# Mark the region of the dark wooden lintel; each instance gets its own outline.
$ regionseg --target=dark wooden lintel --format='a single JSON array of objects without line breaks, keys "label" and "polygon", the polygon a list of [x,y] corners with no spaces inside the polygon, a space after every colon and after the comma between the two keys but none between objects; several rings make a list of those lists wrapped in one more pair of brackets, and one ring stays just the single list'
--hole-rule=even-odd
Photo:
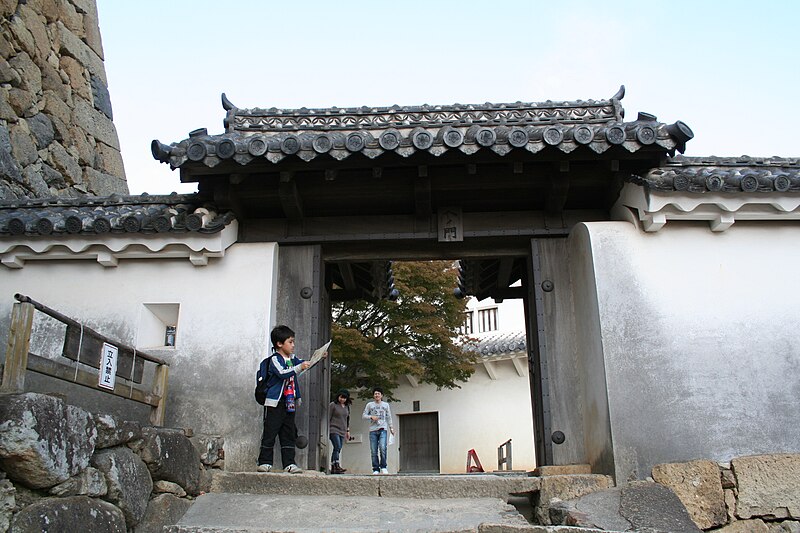
[{"label": "dark wooden lintel", "polygon": [[282,208],[287,217],[291,220],[303,219],[303,211],[302,200],[299,194],[295,180],[291,178],[291,173],[287,173],[281,172],[281,180],[278,186],[278,192]]}]

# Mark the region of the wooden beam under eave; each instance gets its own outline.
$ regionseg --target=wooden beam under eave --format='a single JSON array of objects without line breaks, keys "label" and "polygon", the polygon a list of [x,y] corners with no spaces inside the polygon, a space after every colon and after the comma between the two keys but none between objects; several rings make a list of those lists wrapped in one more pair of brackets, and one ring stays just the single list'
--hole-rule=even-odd
[{"label": "wooden beam under eave", "polygon": [[569,173],[562,173],[551,175],[550,182],[545,203],[545,212],[549,214],[554,214],[562,212],[566,203],[570,187]]},{"label": "wooden beam under eave", "polygon": [[303,213],[302,200],[297,189],[296,183],[291,172],[281,172],[278,190],[279,197],[285,214],[290,219],[299,219],[303,218]]},{"label": "wooden beam under eave", "polygon": [[[418,218],[430,217],[432,213],[431,184],[431,180],[426,171],[424,174],[417,178],[414,182],[415,213]],[[419,174],[423,174],[421,170]]]},{"label": "wooden beam under eave", "polygon": [[512,357],[511,360],[514,366],[517,373],[521,378],[527,375],[527,359],[523,357]]},{"label": "wooden beam under eave", "polygon": [[511,274],[513,267],[514,262],[514,258],[508,257],[500,258],[499,262],[497,278],[497,286],[501,289],[509,287]]},{"label": "wooden beam under eave", "polygon": [[338,265],[342,278],[344,284],[344,288],[348,291],[353,291],[357,288],[353,271],[351,263],[338,263]]},{"label": "wooden beam under eave", "polygon": [[495,365],[495,363],[491,361],[485,361],[484,360],[483,365],[487,373],[491,380],[497,380],[497,375]]}]

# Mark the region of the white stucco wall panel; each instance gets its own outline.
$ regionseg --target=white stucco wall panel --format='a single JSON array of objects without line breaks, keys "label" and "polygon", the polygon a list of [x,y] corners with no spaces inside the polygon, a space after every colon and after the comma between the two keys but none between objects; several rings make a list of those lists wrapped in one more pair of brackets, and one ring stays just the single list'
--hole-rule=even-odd
[{"label": "white stucco wall panel", "polygon": [[[185,260],[124,260],[111,270],[91,261],[30,261],[24,268],[4,271],[0,282],[0,341],[5,339],[14,293],[20,292],[75,319],[82,320],[97,331],[135,345],[137,328],[144,303],[176,303],[180,305],[176,347],[145,350],[169,362],[170,370],[166,426],[192,428],[194,432],[225,435],[226,468],[230,470],[252,470],[255,465],[261,430],[261,409],[252,398],[253,376],[259,362],[269,349],[268,338],[274,307],[276,245],[268,243],[237,244],[228,249],[224,258],[210,260],[207,266],[197,267]],[[109,395],[102,395],[100,400],[91,400],[99,410]]]},{"label": "white stucco wall panel", "polygon": [[[467,451],[474,448],[485,470],[490,471],[497,469],[497,447],[512,438],[512,465],[515,470],[532,470],[536,465],[534,453],[533,428],[528,375],[519,376],[510,359],[495,362],[497,380],[492,380],[480,366],[468,382],[461,384],[461,388],[436,390],[435,386],[421,384],[415,388],[405,383],[398,387],[395,394],[401,401],[391,403],[395,426],[398,430],[398,441],[388,449],[389,472],[397,472],[400,458],[398,449],[400,425],[400,415],[413,413],[413,401],[420,401],[420,413],[438,412],[439,416],[439,449],[441,473],[465,473]],[[369,473],[371,469],[370,450],[368,438],[368,423],[360,418],[366,402],[356,399],[352,407],[351,429],[354,434],[363,435],[363,443],[349,443],[344,446],[342,465],[352,473]]]},{"label": "white stucco wall panel", "polygon": [[675,222],[656,234],[644,234],[628,223],[587,223],[594,262],[611,427],[618,480],[647,477],[655,463],[703,458],[725,461],[739,455],[800,451],[800,425],[796,424],[800,406],[800,339],[788,324],[800,314],[800,289],[793,269],[800,260],[800,229],[797,225],[742,223],[723,233],[713,233],[705,226]]}]

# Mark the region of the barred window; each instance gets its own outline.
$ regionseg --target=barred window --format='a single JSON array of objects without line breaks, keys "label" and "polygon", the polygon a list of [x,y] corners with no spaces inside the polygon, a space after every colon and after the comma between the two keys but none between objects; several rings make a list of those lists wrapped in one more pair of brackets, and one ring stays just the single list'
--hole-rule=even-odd
[{"label": "barred window", "polygon": [[497,310],[497,306],[492,308],[484,309],[478,311],[479,331],[480,332],[496,331],[498,329]]}]

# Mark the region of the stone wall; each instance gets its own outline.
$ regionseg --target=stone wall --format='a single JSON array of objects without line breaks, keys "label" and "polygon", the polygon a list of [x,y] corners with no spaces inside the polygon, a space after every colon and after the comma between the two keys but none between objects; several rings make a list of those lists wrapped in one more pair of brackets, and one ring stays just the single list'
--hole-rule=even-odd
[{"label": "stone wall", "polygon": [[114,124],[106,76],[95,0],[0,0],[0,144],[0,200],[27,197],[127,194],[128,190],[117,133]]},{"label": "stone wall", "polygon": [[210,469],[224,467],[222,438],[210,436],[187,436],[185,430],[145,427],[104,414],[93,414],[72,405],[55,396],[32,393],[0,395],[0,533],[11,531],[22,533],[45,531],[81,531],[91,521],[93,531],[148,533],[162,531],[163,526],[175,524],[191,505],[194,497],[206,491],[211,482]]}]

